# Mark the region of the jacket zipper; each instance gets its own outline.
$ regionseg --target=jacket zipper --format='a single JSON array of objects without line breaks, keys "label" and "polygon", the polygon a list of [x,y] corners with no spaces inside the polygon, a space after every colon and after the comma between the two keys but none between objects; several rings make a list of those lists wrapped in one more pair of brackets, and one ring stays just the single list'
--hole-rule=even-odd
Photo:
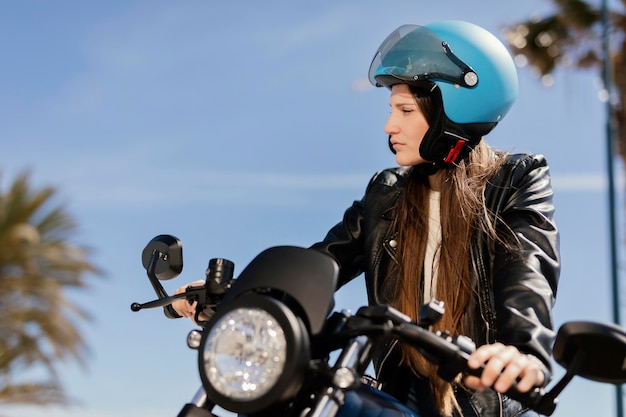
[{"label": "jacket zipper", "polygon": [[[380,362],[378,368],[375,370],[376,374],[376,378],[380,380],[380,374],[383,368],[386,361],[397,344],[399,340],[393,340],[392,344],[390,345],[381,361]],[[381,383],[381,388],[382,386],[382,381]]]}]

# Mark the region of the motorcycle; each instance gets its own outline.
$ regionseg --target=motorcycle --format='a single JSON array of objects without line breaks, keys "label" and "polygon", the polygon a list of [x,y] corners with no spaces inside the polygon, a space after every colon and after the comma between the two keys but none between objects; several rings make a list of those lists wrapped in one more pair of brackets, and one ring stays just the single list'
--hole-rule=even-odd
[{"label": "motorcycle", "polygon": [[[218,417],[219,408],[244,416],[353,417],[379,416],[392,417],[420,417],[397,400],[382,391],[375,380],[367,374],[375,349],[379,344],[392,339],[411,344],[439,368],[439,375],[450,382],[459,372],[480,375],[482,369],[469,369],[466,361],[476,346],[470,338],[431,330],[431,326],[444,315],[444,306],[435,299],[423,307],[417,323],[392,307],[384,305],[362,307],[355,313],[334,311],[334,294],[338,277],[338,266],[332,258],[314,250],[291,246],[278,246],[267,249],[254,258],[235,280],[233,263],[227,259],[215,258],[210,260],[203,285],[190,285],[180,294],[168,295],[159,281],[177,277],[182,271],[182,244],[175,236],[159,235],[151,240],[142,252],[142,262],[158,299],[144,303],[132,303],[131,311],[161,307],[168,318],[180,317],[170,304],[179,299],[197,302],[194,319],[200,328],[192,330],[187,337],[188,347],[198,350],[198,367],[202,385],[191,401],[182,407],[178,417]],[[555,411],[559,395],[575,375],[602,383],[621,384],[626,382],[626,331],[617,325],[580,321],[564,323],[558,331],[553,350],[554,360],[567,371],[549,390],[538,388],[521,394],[513,386],[506,394],[547,417]]]}]

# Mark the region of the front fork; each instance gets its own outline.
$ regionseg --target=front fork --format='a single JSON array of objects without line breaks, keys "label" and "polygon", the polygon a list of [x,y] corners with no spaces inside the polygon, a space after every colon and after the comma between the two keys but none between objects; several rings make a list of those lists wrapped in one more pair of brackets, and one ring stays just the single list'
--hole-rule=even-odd
[{"label": "front fork", "polygon": [[182,408],[177,417],[217,417],[206,408],[208,404],[207,400],[207,396],[205,391],[203,387],[200,387],[194,396],[191,402],[188,403]]},{"label": "front fork", "polygon": [[360,376],[364,373],[364,368],[371,358],[372,343],[368,337],[364,336],[357,336],[351,340],[346,348],[344,348],[338,357],[331,371],[331,385],[327,387],[325,391],[320,394],[318,399],[310,412],[304,415],[307,417],[335,417],[345,400],[345,392],[357,388],[361,382]]}]

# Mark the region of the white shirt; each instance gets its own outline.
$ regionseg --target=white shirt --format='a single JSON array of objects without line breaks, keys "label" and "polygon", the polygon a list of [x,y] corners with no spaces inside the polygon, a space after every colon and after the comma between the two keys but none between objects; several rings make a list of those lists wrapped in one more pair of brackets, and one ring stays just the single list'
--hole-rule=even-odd
[{"label": "white shirt", "polygon": [[423,303],[428,303],[435,295],[437,280],[439,260],[440,248],[442,236],[440,218],[440,192],[431,190],[429,194],[429,205],[428,236],[424,264]]}]

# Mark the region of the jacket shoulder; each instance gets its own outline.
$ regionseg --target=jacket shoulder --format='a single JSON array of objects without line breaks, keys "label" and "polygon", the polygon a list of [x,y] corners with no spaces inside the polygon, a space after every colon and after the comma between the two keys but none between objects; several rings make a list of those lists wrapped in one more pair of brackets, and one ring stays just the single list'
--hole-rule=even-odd
[{"label": "jacket shoulder", "polygon": [[371,179],[368,185],[368,191],[374,185],[381,185],[390,187],[394,187],[398,185],[398,183],[403,181],[410,169],[409,167],[395,167],[393,168],[389,168],[376,172]]},{"label": "jacket shoulder", "polygon": [[541,167],[547,168],[548,164],[545,156],[541,154],[536,154],[521,153],[517,154],[511,154],[507,155],[503,166],[518,170],[525,171],[532,170]]},{"label": "jacket shoulder", "polygon": [[518,184],[541,179],[545,179],[549,182],[550,177],[549,168],[546,158],[540,154],[511,154],[506,156],[506,159],[499,171],[490,181],[490,185],[495,186],[505,186],[509,187]]}]

